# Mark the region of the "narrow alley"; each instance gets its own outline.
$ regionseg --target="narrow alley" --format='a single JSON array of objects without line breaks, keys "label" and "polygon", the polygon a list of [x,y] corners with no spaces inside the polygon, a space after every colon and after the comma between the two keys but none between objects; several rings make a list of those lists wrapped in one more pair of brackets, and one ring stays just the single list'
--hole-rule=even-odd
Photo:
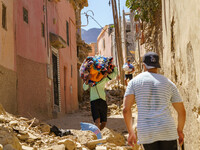
[{"label": "narrow alley", "polygon": [[200,4],[198,0],[189,1],[183,0],[76,0],[1,0],[0,9],[0,142],[0,150],[137,150],[164,150],[168,149],[189,150],[200,150],[200,70],[198,66],[200,58],[199,48],[200,44]]}]

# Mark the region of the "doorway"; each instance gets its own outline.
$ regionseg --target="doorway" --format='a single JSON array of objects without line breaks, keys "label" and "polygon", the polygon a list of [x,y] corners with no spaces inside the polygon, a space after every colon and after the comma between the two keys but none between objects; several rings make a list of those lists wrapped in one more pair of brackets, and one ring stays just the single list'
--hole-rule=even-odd
[{"label": "doorway", "polygon": [[53,69],[53,82],[54,96],[54,104],[58,106],[59,106],[59,89],[58,74],[58,59],[56,54],[52,53],[52,57]]}]

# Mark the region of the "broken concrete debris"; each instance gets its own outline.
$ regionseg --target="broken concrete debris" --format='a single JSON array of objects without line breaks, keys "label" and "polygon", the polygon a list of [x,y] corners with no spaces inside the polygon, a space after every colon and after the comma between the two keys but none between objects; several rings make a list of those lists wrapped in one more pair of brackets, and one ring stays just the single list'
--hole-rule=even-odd
[{"label": "broken concrete debris", "polygon": [[[59,129],[55,126],[51,126],[43,122],[41,122],[35,118],[30,120],[26,118],[20,117],[16,117],[6,112],[0,104],[0,150],[82,150],[99,149],[101,145],[105,150],[117,149],[122,150],[120,149],[126,150],[127,148],[125,146],[126,144],[124,136],[111,130],[107,128],[102,130],[102,140],[106,139],[106,143],[101,141],[102,144],[98,144],[97,138],[95,134],[91,131],[73,130],[75,129],[65,130]],[[64,135],[56,135],[53,131],[52,133],[52,128],[58,131]],[[117,108],[114,104],[111,109],[115,109]],[[63,132],[67,130],[69,132]],[[62,133],[67,133],[66,135]]]}]

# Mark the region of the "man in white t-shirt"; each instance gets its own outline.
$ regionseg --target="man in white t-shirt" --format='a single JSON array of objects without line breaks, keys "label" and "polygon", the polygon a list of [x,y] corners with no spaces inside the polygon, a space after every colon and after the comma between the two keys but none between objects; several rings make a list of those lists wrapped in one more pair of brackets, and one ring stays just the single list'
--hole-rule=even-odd
[{"label": "man in white t-shirt", "polygon": [[132,75],[135,70],[133,65],[131,64],[129,59],[128,58],[127,63],[126,62],[123,66],[123,68],[125,72],[125,83],[126,87],[128,83],[128,79],[130,81],[133,77],[133,75]]},{"label": "man in white t-shirt", "polygon": [[[136,102],[138,110],[137,134],[138,138],[138,144],[142,144],[145,150],[177,150],[178,145],[177,143],[177,139],[179,140],[179,144],[182,145],[184,140],[184,135],[183,130],[185,122],[186,114],[183,102],[174,83],[162,75],[158,74],[157,72],[160,67],[158,54],[153,52],[149,52],[144,55],[143,60],[144,72],[140,74],[130,81],[127,87],[124,97],[123,108],[123,112],[124,118],[129,135],[128,140],[129,145],[134,146],[134,143],[136,143],[136,136],[132,127],[132,116],[131,107],[135,101]],[[171,114],[169,107],[172,103],[173,108],[174,107],[178,114],[178,124],[177,128]]]}]

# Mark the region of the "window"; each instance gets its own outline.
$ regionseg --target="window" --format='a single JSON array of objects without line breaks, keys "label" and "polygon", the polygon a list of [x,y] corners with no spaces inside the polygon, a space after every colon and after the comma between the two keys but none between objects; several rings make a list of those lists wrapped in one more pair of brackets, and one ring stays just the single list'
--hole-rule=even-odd
[{"label": "window", "polygon": [[23,19],[28,25],[28,10],[24,8],[23,9]]},{"label": "window", "polygon": [[2,27],[5,29],[7,29],[7,25],[6,16],[6,7],[3,3],[2,5]]},{"label": "window", "polygon": [[66,34],[67,38],[66,36],[67,40],[67,44],[69,47],[69,24],[67,20],[66,23]]},{"label": "window", "polygon": [[45,37],[45,32],[44,23],[41,23],[41,29],[42,37]]},{"label": "window", "polygon": [[105,39],[103,39],[103,50],[105,50]]},{"label": "window", "polygon": [[79,46],[77,46],[77,58],[79,55]]}]

